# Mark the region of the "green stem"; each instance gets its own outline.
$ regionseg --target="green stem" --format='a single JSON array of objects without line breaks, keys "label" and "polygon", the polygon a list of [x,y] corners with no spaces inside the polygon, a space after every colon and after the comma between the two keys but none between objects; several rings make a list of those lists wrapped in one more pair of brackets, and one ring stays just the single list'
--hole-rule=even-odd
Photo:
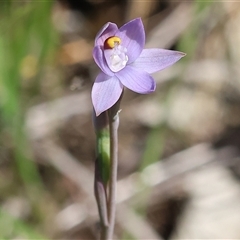
[{"label": "green stem", "polygon": [[108,121],[108,116],[106,111],[99,116],[97,118],[94,112],[93,121],[95,129],[96,135],[97,157],[95,163],[95,170],[94,191],[96,200],[100,219],[100,240],[106,240],[108,226],[107,201],[107,185],[109,180],[110,162],[110,141]]},{"label": "green stem", "polygon": [[120,103],[122,95],[121,96],[117,103],[108,110],[97,117],[94,112],[93,119],[94,125],[97,137],[97,156],[95,166],[95,176],[94,187],[96,200],[97,202],[100,219],[100,227],[101,225],[100,238],[102,240],[112,240],[114,231],[115,220],[116,204],[117,173],[118,159],[118,141],[119,111]]},{"label": "green stem", "polygon": [[96,174],[95,177],[94,188],[96,200],[97,203],[100,220],[100,238],[101,240],[105,240],[107,235],[108,222],[107,209],[107,201],[106,190],[104,187],[103,183],[98,178],[98,174]]},{"label": "green stem", "polygon": [[115,223],[116,203],[117,180],[118,155],[118,134],[119,118],[118,113],[111,112],[111,110],[108,111],[109,117],[109,121],[110,141],[110,173],[109,186],[108,207],[108,216],[109,226],[107,230],[107,239],[110,240],[113,238],[114,227]]}]

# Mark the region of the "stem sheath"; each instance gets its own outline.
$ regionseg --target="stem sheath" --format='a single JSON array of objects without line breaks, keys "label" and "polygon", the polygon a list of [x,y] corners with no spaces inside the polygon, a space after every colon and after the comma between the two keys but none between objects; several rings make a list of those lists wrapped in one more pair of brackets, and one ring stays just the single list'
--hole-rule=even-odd
[{"label": "stem sheath", "polygon": [[109,224],[107,234],[107,238],[108,240],[112,240],[113,236],[115,222],[116,204],[117,181],[117,177],[118,157],[118,134],[119,118],[118,113],[114,114],[113,115],[110,109],[109,111],[109,121],[110,141],[110,173],[109,186],[108,207],[108,220]]}]

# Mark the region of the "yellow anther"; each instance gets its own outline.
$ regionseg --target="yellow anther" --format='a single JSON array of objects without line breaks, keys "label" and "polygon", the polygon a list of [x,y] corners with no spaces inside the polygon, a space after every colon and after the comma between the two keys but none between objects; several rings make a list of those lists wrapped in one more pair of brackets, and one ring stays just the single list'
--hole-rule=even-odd
[{"label": "yellow anther", "polygon": [[111,37],[109,37],[109,38],[105,40],[104,47],[107,48],[115,48],[113,47],[117,44],[118,46],[121,42],[121,39],[119,37],[115,36]]}]

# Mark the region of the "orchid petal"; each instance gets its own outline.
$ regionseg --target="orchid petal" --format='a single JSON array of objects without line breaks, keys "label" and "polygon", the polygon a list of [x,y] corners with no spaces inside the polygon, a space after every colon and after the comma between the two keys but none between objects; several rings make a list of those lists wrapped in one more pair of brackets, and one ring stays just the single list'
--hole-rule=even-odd
[{"label": "orchid petal", "polygon": [[145,42],[145,33],[143,24],[141,19],[137,18],[127,23],[120,28],[119,29],[115,34],[117,36],[121,39],[121,45],[122,45],[127,48],[128,62],[131,63],[139,56],[143,49]]},{"label": "orchid petal", "polygon": [[109,22],[107,23],[106,23],[98,33],[96,36],[95,41],[95,46],[103,46],[106,39],[110,37],[115,35],[115,34],[118,29],[117,25],[113,23]]},{"label": "orchid petal", "polygon": [[144,49],[140,55],[136,60],[136,61],[131,64],[131,66],[133,66],[137,68],[145,71],[151,74],[152,73],[165,69],[167,67],[172,65],[186,55],[184,53],[176,51],[161,49]]},{"label": "orchid petal", "polygon": [[95,111],[97,116],[111,107],[115,104],[120,97],[123,90],[123,86],[118,79],[114,76],[115,77],[110,77],[103,73],[100,73],[97,77],[94,83],[92,90],[92,100]]},{"label": "orchid petal", "polygon": [[156,84],[153,78],[146,72],[136,68],[132,67],[128,65],[122,70],[116,73],[115,74],[124,86],[135,92],[143,94],[147,94],[152,92],[155,91],[156,85]]},{"label": "orchid petal", "polygon": [[109,76],[113,76],[114,74],[109,68],[105,58],[104,53],[100,46],[95,46],[93,50],[93,57],[96,63],[103,72]]}]

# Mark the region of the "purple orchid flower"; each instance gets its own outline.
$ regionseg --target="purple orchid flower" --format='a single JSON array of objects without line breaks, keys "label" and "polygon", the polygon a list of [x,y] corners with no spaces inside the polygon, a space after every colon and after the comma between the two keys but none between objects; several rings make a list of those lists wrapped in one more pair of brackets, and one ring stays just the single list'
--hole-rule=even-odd
[{"label": "purple orchid flower", "polygon": [[96,78],[95,82],[92,89],[92,101],[97,116],[111,107],[117,102],[120,97],[123,90],[124,86],[132,91],[143,94],[147,94],[155,91],[156,83],[150,74],[161,70],[173,64],[182,58],[185,54],[181,52],[162,49],[143,49],[145,42],[145,33],[143,24],[141,19],[137,18],[123,25],[122,27],[118,28],[116,24],[109,22],[100,30],[95,39],[95,46],[93,50],[93,57],[96,63],[102,71]]}]

